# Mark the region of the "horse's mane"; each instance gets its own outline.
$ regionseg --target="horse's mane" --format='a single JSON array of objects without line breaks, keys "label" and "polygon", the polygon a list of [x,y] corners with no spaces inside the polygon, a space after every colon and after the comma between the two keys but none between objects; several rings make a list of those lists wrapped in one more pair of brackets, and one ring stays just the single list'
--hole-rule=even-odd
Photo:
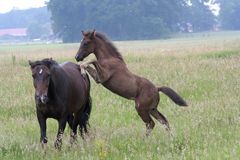
[{"label": "horse's mane", "polygon": [[121,54],[115,46],[104,34],[97,32],[96,31],[95,37],[99,38],[100,39],[105,42],[108,46],[110,50],[110,51],[109,53],[116,58],[117,58],[124,62],[125,63]]},{"label": "horse's mane", "polygon": [[39,61],[31,62],[31,67],[33,68],[39,65],[44,65],[48,67],[50,69],[51,66],[54,65],[58,65],[58,63],[50,58],[46,58],[44,59]]}]

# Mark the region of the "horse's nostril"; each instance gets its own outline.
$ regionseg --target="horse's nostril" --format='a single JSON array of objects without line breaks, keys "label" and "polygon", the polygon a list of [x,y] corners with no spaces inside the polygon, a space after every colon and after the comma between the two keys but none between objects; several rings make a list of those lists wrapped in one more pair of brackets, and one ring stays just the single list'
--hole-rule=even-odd
[{"label": "horse's nostril", "polygon": [[39,95],[35,95],[35,99],[38,100],[40,100],[40,96]]},{"label": "horse's nostril", "polygon": [[76,61],[80,61],[78,60],[80,59],[78,55],[75,56]]},{"label": "horse's nostril", "polygon": [[36,95],[35,96],[35,100],[36,104],[40,104],[41,103],[41,99],[40,96]]},{"label": "horse's nostril", "polygon": [[42,103],[45,104],[48,102],[48,98],[47,95],[42,95],[41,98],[40,98]]}]

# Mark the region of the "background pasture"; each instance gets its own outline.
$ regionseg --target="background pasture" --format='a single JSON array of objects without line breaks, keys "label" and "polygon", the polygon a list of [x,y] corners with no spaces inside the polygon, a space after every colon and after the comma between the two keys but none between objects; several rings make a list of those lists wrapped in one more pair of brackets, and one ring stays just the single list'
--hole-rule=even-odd
[{"label": "background pasture", "polygon": [[199,35],[183,36],[167,40],[115,42],[131,71],[152,80],[157,86],[166,85],[177,91],[190,105],[186,108],[180,108],[171,101],[165,95],[161,94],[161,101],[158,108],[169,120],[174,136],[170,137],[160,124],[156,122],[156,126],[150,137],[145,138],[145,126],[135,110],[133,101],[129,101],[113,94],[92,80],[91,94],[93,99],[93,108],[90,120],[91,128],[89,137],[83,142],[79,137],[77,145],[69,148],[69,128],[65,130],[63,148],[61,152],[55,150],[53,144],[56,134],[57,124],[55,120],[48,119],[48,147],[44,152],[39,144],[39,128],[35,114],[34,95],[31,73],[27,61],[40,59],[48,57],[52,57],[59,62],[68,61],[75,62],[74,57],[79,44],[44,44],[0,45],[0,159],[65,159],[181,159],[239,159],[240,153],[240,32],[234,32],[229,33],[203,33]]}]

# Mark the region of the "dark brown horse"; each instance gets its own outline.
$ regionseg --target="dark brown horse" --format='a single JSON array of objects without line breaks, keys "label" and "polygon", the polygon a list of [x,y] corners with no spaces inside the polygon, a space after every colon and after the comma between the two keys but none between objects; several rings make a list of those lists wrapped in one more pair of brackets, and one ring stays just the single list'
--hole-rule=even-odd
[{"label": "dark brown horse", "polygon": [[[165,94],[173,100],[177,104],[181,106],[187,106],[186,102],[173,90],[167,87],[157,87],[151,82],[145,78],[136,75],[130,72],[127,67],[121,55],[115,47],[103,34],[99,33],[94,30],[93,32],[82,32],[83,38],[81,42],[80,47],[75,57],[77,61],[81,61],[91,53],[95,54],[97,60],[82,64],[81,67],[85,69],[93,78],[97,83],[101,83],[104,87],[117,94],[128,99],[131,99],[135,101],[135,107],[139,115],[145,123],[147,128],[146,135],[149,135],[155,124],[151,117],[153,117],[166,126],[167,130],[171,129],[167,120],[157,109],[158,104],[160,99],[159,96],[159,90]],[[90,66],[91,63],[94,67]]]},{"label": "dark brown horse", "polygon": [[33,62],[29,61],[31,68],[33,80],[33,84],[35,89],[35,96],[36,110],[38,121],[40,126],[41,136],[40,141],[43,145],[47,143],[46,130],[46,122],[47,118],[53,118],[57,120],[59,126],[56,140],[54,144],[56,148],[60,149],[62,144],[62,137],[67,121],[72,130],[70,142],[72,143],[76,139],[77,131],[77,127],[79,124],[81,135],[87,131],[88,120],[90,115],[91,109],[90,84],[88,76],[81,74],[79,66],[73,63],[69,62],[64,63],[59,65],[57,62],[51,59],[43,59],[45,60],[37,61]]}]

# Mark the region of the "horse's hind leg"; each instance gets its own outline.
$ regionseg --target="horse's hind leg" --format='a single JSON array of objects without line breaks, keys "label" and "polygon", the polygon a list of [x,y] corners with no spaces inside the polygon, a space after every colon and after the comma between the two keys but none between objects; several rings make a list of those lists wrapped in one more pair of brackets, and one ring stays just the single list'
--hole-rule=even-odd
[{"label": "horse's hind leg", "polygon": [[70,128],[71,128],[72,131],[73,128],[73,124],[74,116],[71,114],[69,114],[67,120],[68,123]]},{"label": "horse's hind leg", "polygon": [[70,144],[72,144],[76,141],[77,137],[77,127],[79,123],[79,114],[77,113],[75,113],[74,116],[72,128],[72,132],[70,136]]},{"label": "horse's hind leg", "polygon": [[165,125],[167,131],[170,131],[170,127],[168,122],[165,116],[158,111],[157,108],[155,108],[151,110],[150,113],[153,117],[157,119],[161,124]]},{"label": "horse's hind leg", "polygon": [[155,124],[151,117],[150,118],[149,110],[145,109],[143,109],[138,105],[137,104],[136,109],[138,113],[138,114],[145,123],[146,125],[146,136],[149,136],[151,132],[155,125]]},{"label": "horse's hind leg", "polygon": [[79,127],[80,136],[81,136],[83,140],[84,138],[84,132],[87,133],[87,128],[86,124],[80,124]]},{"label": "horse's hind leg", "polygon": [[80,118],[79,128],[80,134],[83,140],[84,138],[85,135],[89,136],[88,133],[88,127],[90,126],[88,121],[89,121],[90,116],[91,112],[92,104],[91,97],[89,96],[87,101],[84,107],[84,109],[81,113]]}]

